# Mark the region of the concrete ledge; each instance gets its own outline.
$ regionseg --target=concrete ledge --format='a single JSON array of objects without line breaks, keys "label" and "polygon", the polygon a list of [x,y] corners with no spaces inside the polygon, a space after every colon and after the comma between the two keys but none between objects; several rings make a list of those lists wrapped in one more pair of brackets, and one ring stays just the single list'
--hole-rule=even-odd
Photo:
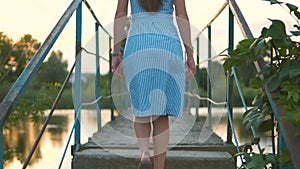
[{"label": "concrete ledge", "polygon": [[[137,168],[139,157],[139,150],[128,150],[114,149],[110,150],[96,149],[90,149],[79,152],[75,154],[74,163],[74,169],[130,169]],[[228,169],[236,169],[235,165],[234,160],[229,153],[225,152],[198,151],[178,151],[172,150],[168,151],[165,169]]]}]

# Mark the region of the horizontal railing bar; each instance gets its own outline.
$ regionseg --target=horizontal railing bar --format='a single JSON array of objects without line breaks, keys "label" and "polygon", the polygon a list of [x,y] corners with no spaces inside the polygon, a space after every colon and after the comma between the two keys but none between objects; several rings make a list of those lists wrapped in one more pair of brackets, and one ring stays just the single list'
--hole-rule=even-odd
[{"label": "horizontal railing bar", "polygon": [[89,4],[86,0],[83,0],[83,1],[89,10],[96,22],[107,35],[111,38],[113,38],[110,34],[103,26],[98,19],[93,10]]},{"label": "horizontal railing bar", "polygon": [[35,75],[42,64],[45,58],[57,39],[60,34],[68,22],[74,12],[77,8],[78,6],[81,2],[81,0],[73,0],[58,22],[45,41],[34,56],[11,88],[7,95],[6,96],[3,100],[0,105],[0,125],[3,125],[5,121],[10,114],[13,107],[18,101],[19,99],[27,88]]},{"label": "horizontal railing bar", "polygon": [[81,47],[82,51],[84,51],[86,53],[94,56],[99,57],[105,61],[107,62],[111,62],[109,60],[102,56],[98,55],[95,53],[91,52],[86,49],[82,47],[82,49]]},{"label": "horizontal railing bar", "polygon": [[211,18],[211,22],[210,20],[207,25],[198,33],[196,37],[197,37],[194,41],[198,40],[197,39],[204,31],[206,29],[217,19],[215,18],[218,18],[227,6],[228,4],[228,2],[226,1],[215,16],[214,16],[212,20]]}]

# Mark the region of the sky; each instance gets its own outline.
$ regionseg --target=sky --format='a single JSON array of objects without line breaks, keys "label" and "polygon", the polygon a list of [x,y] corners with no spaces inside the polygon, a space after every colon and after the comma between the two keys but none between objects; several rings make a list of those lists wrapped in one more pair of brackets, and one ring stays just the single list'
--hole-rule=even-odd
[{"label": "sky", "polygon": [[[6,34],[16,42],[25,34],[30,34],[39,41],[43,42],[71,2],[71,0],[10,0],[8,1],[0,0],[1,4],[0,17],[0,32],[4,32]],[[270,23],[267,18],[280,19],[287,23],[290,30],[294,22],[293,18],[283,9],[277,5],[270,6],[268,2],[261,0],[236,0],[247,21],[255,37],[258,36],[262,27],[266,26],[267,27]],[[187,9],[192,27],[192,32],[196,34],[208,23],[219,10],[226,0],[186,0]],[[55,44],[52,50],[60,50],[63,52],[64,58],[68,60],[70,66],[75,56],[75,17],[73,15],[70,21]],[[113,20],[117,2],[117,0],[88,0],[100,21],[111,33]],[[212,26],[214,43],[217,47],[216,52],[226,47],[227,42],[221,40],[227,37],[227,28],[228,23],[227,14],[227,8]],[[83,46],[88,45],[93,42],[92,40],[95,34],[94,29],[94,21],[85,6],[83,6]],[[237,42],[243,38],[237,28],[235,41]],[[286,0],[283,2],[288,2],[300,6],[300,0]],[[107,52],[107,46],[102,48],[104,48],[103,55]],[[106,42],[107,37],[102,37],[101,40]]]}]

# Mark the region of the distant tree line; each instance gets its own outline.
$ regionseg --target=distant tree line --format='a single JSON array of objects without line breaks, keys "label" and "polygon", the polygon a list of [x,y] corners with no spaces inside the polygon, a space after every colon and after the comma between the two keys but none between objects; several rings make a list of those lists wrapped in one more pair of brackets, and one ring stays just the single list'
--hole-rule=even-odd
[{"label": "distant tree line", "polygon": [[[31,117],[35,121],[38,115],[42,115],[44,111],[50,108],[61,84],[62,84],[68,73],[68,64],[66,60],[63,60],[63,52],[59,51],[52,51],[37,73],[37,74],[23,96],[15,110],[20,113],[13,113],[11,119],[17,119]],[[28,34],[23,35],[19,40],[15,42],[4,33],[0,31],[0,101],[4,98],[8,91],[37,51],[41,45],[39,41]],[[254,67],[249,64],[242,68],[237,68],[237,71],[240,78],[246,99],[249,103],[256,92],[249,87],[250,80],[254,71]],[[72,88],[71,83],[67,85],[67,89],[64,93],[62,98],[59,103],[58,108],[61,109],[73,109]],[[197,70],[196,82],[200,82],[199,87],[200,95],[205,97],[207,92],[207,71],[205,67]],[[110,79],[108,75],[101,75],[100,79],[101,95],[104,96],[110,95],[110,90],[109,83]],[[109,99],[102,100],[102,108],[108,108],[112,105]],[[237,92],[235,92],[234,102],[235,106],[242,106]],[[84,75],[89,78],[89,83],[93,83],[94,75]],[[93,86],[91,85],[90,89],[91,95],[94,91]],[[201,106],[206,106],[206,102],[201,102]],[[222,67],[221,65],[215,67]]]},{"label": "distant tree line", "polygon": [[[59,51],[52,51],[49,56],[47,60],[43,63],[29,87],[26,91],[8,121],[16,123],[19,119],[31,118],[32,121],[36,121],[43,115],[44,111],[50,108],[55,97],[59,86],[64,80],[68,72],[68,65],[67,61],[63,60],[63,52]],[[20,38],[21,39],[15,42],[5,34],[2,32],[0,32],[0,100],[2,101],[12,86],[34,55],[38,50],[41,44],[38,40],[33,38],[30,34],[26,34]],[[72,107],[72,102],[71,105],[67,105],[66,107]]]}]

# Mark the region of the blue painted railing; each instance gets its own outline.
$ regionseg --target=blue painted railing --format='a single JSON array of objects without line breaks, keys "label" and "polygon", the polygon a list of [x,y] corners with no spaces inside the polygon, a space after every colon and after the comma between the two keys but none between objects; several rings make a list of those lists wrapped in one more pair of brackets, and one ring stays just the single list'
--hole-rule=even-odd
[{"label": "blue painted railing", "polygon": [[[80,147],[80,112],[82,107],[81,98],[81,53],[83,49],[82,46],[82,2],[86,5],[95,20],[96,29],[95,27],[96,41],[96,78],[95,76],[96,89],[95,93],[97,98],[97,109],[98,129],[100,129],[101,125],[100,84],[99,86],[100,80],[99,47],[99,28],[107,34],[111,45],[112,37],[108,32],[101,24],[95,14],[88,2],[85,0],[73,0],[46,39],[16,81],[0,104],[0,152],[0,169],[4,169],[4,159],[2,137],[3,139],[3,126],[6,120],[9,116],[36,74],[50,50],[57,40],[72,16],[76,12],[76,44],[75,51],[76,49],[75,61],[62,86],[53,104],[49,114],[31,150],[24,163],[22,168],[27,168],[31,158],[52,116],[57,105],[72,74],[75,68],[75,95],[74,99],[75,113],[75,118],[73,127],[67,145],[69,145],[72,133],[75,131],[74,138],[74,145],[72,151],[74,154]],[[61,167],[63,160],[62,158],[59,169]],[[65,153],[64,151],[63,157],[64,159]]]},{"label": "blue painted railing", "polygon": [[[279,145],[276,146],[283,147],[287,147],[290,151],[293,164],[298,169],[300,168],[300,139],[295,136],[295,128],[290,124],[282,120],[282,118],[286,113],[283,108],[283,106],[273,100],[277,93],[271,93],[268,88],[268,86],[264,86],[264,89],[267,95],[267,97],[274,113],[274,115],[278,123],[279,133],[279,137],[278,139]],[[229,8],[229,20],[228,25],[229,29],[228,36],[228,47],[227,49],[228,53],[233,50],[234,46],[234,18],[238,25],[245,39],[246,38],[253,38],[252,33],[246,21],[235,0],[227,0],[224,4],[219,11],[209,23],[201,30],[197,39],[196,38],[197,54],[197,62],[199,66],[199,60],[198,58],[200,54],[199,45],[199,38],[202,33],[207,29],[209,42],[209,52],[211,52],[211,33],[212,25],[214,22],[227,7]],[[248,110],[239,81],[237,77],[237,73],[234,66],[231,71],[227,72],[227,101],[226,105],[228,110],[227,114],[228,118],[227,133],[227,143],[232,143],[232,134],[234,135],[234,139],[237,150],[239,153],[239,144],[237,140],[232,121],[233,111],[232,103],[233,95],[233,81],[235,80],[243,105],[246,111]],[[259,62],[253,62],[258,72],[262,70]],[[253,126],[251,126],[251,130],[254,138],[258,138],[257,132],[255,130]],[[210,98],[211,89],[208,84],[208,97]],[[210,114],[211,105],[208,103],[208,113]],[[262,149],[259,143],[257,144],[258,150]],[[209,67],[210,63],[208,63],[208,74],[211,69]],[[280,168],[284,169],[284,166],[280,166]],[[209,58],[212,54],[208,53]],[[260,78],[263,80],[263,77]]]},{"label": "blue painted railing", "polygon": [[[228,123],[227,124],[227,140],[225,140],[226,143],[231,144],[232,144],[232,137],[234,137],[235,144],[237,148],[237,151],[240,152],[239,145],[234,127],[233,120],[233,87],[233,82],[232,73],[228,72],[227,73],[227,96],[226,101],[224,104],[227,108]],[[217,18],[218,18],[228,6],[228,2],[225,2],[218,12],[208,24],[201,30],[197,36],[196,41],[195,39],[197,50],[197,65],[199,66],[200,62],[199,57],[200,53],[199,46],[200,37],[206,30],[207,32],[208,42],[208,49],[207,70],[208,74],[211,74],[211,70],[212,50],[212,25]],[[234,46],[234,24],[234,19],[233,14],[231,10],[231,8],[229,8],[229,22],[228,28],[229,26],[228,37],[228,45],[227,49],[221,52],[217,57],[220,56],[224,57],[223,53],[227,50],[229,52],[233,50]],[[207,76],[207,84],[207,95],[209,99],[212,99],[212,90],[210,82],[211,80],[209,76]],[[207,104],[208,110],[208,118],[211,118],[211,113],[212,105],[211,101],[208,100]],[[238,81],[237,79],[237,84],[239,85]]]},{"label": "blue painted railing", "polygon": [[[211,45],[212,28],[213,24],[218,17],[222,14],[227,7],[229,8],[228,17],[228,44],[227,51],[228,53],[234,49],[234,19],[235,17],[240,27],[243,34],[252,34],[238,6],[234,0],[229,0],[223,4],[219,11],[207,25],[202,29],[198,35],[196,40],[197,54],[197,65],[199,65],[199,57],[200,53],[199,46],[199,38],[206,30],[208,34],[208,63],[207,72],[210,73],[211,71],[211,61],[210,63],[211,58],[212,44]],[[233,121],[233,81],[235,80],[245,111],[249,109],[245,101],[241,87],[235,70],[233,66],[231,71],[227,72],[227,100],[226,98],[227,116],[228,121],[227,124],[227,139],[225,142],[228,144],[233,144],[232,137],[234,138],[234,143],[238,152],[240,152],[240,145],[238,141]],[[208,76],[208,80],[207,93],[208,98],[212,99],[210,80]],[[211,118],[211,104],[208,100],[208,118]],[[257,134],[253,126],[251,126],[251,130],[254,137],[257,138]],[[262,149],[259,143],[257,145],[259,151]],[[240,161],[243,161],[242,157]],[[222,50],[221,54],[224,52]]]}]

